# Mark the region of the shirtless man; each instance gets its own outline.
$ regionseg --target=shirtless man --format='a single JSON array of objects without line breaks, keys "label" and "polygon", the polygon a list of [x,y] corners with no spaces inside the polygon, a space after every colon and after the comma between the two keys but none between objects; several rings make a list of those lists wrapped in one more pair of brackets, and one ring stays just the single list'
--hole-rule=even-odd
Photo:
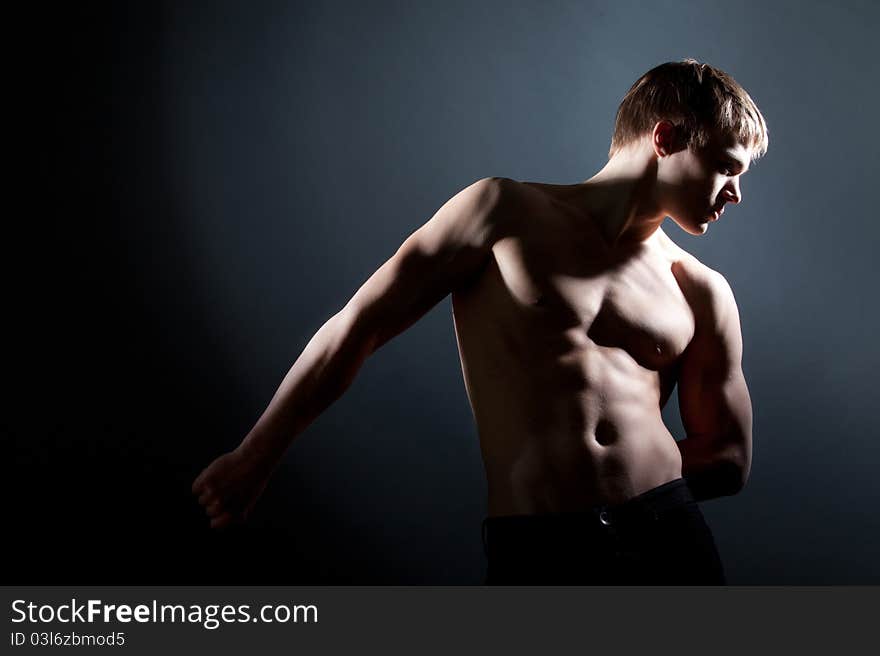
[{"label": "shirtless man", "polygon": [[[246,518],[291,441],[350,386],[364,360],[450,294],[466,392],[473,408],[488,485],[488,515],[483,524],[489,583],[725,583],[715,543],[696,502],[739,492],[747,480],[751,459],[752,406],[741,366],[742,340],[737,306],[727,280],[673,243],[660,227],[667,216],[690,235],[703,235],[728,204],[742,201],[741,177],[768,146],[764,118],[744,89],[724,72],[690,59],[657,66],[635,83],[620,104],[607,165],[581,184],[555,185],[491,178],[480,179],[452,197],[404,243],[314,335],[241,445],[210,464],[192,484],[215,529]],[[677,382],[685,438],[678,443],[662,421],[661,411]]]}]

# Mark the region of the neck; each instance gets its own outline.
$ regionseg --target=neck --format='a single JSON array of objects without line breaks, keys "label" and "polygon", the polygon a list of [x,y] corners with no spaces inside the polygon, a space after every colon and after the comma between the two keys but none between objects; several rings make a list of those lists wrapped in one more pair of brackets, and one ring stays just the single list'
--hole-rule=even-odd
[{"label": "neck", "polygon": [[619,154],[610,160],[606,166],[592,177],[575,186],[574,203],[596,222],[609,246],[629,245],[648,241],[660,227],[666,215],[659,205],[656,197],[657,161],[653,153],[641,152]]}]

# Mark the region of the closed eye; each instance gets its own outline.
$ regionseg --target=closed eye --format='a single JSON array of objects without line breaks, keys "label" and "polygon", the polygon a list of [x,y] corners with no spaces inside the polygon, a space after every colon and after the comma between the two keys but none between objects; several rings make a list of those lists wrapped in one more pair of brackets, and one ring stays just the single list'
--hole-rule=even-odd
[{"label": "closed eye", "polygon": [[733,176],[742,175],[746,170],[741,163],[732,161],[726,161],[719,164],[720,171],[727,176]]}]

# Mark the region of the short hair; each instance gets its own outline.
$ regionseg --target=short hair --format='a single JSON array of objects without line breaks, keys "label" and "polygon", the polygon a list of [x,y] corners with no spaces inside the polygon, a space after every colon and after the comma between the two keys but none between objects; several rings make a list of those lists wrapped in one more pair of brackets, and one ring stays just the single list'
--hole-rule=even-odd
[{"label": "short hair", "polygon": [[637,80],[623,98],[618,109],[608,159],[620,150],[651,132],[658,121],[667,119],[679,129],[688,148],[700,148],[706,145],[712,133],[720,130],[723,135],[732,137],[752,150],[751,160],[757,159],[766,153],[768,145],[768,130],[762,114],[746,90],[729,75],[719,69],[691,58],[675,62],[668,62],[651,69]]}]

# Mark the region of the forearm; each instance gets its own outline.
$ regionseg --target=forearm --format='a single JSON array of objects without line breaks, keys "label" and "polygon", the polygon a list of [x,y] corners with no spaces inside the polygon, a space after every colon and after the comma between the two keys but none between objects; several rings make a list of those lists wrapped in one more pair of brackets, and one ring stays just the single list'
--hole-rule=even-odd
[{"label": "forearm", "polygon": [[709,499],[737,494],[744,486],[748,471],[742,450],[721,440],[709,441],[703,438],[689,437],[677,442],[682,458],[682,475],[687,481],[697,501],[704,501]]},{"label": "forearm", "polygon": [[373,349],[371,340],[351,329],[352,317],[343,310],[332,317],[317,331],[288,372],[261,417],[243,441],[242,448],[269,459],[279,459],[295,437],[307,428],[321,413],[344,393]]}]

